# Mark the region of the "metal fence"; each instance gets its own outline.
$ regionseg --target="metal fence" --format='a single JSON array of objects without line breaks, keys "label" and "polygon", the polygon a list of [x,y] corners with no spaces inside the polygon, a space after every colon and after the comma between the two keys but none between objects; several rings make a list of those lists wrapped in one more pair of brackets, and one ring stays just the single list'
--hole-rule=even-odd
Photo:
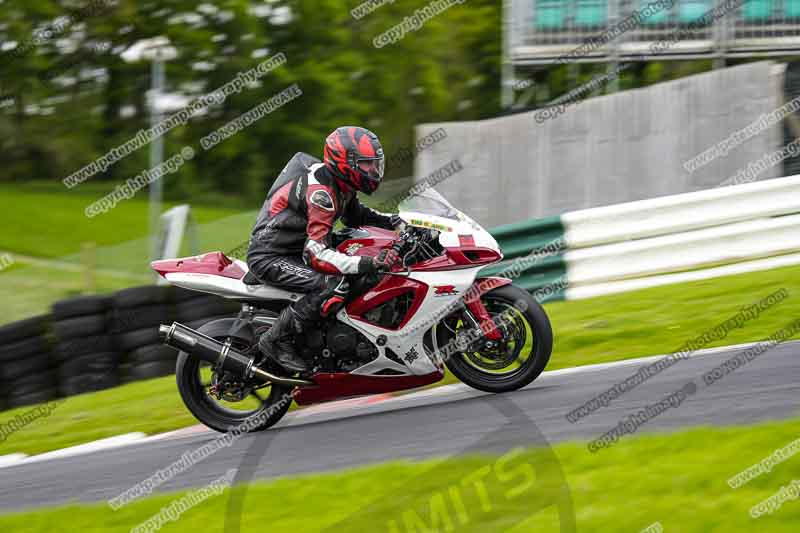
[{"label": "metal fence", "polygon": [[[684,58],[691,57],[728,57],[758,55],[783,55],[800,50],[800,0],[645,0],[508,0],[506,14],[507,30],[510,34],[508,52],[514,64],[537,64],[550,63],[592,39],[605,41],[602,45],[574,60],[580,61],[606,61],[640,56]],[[666,40],[672,42],[669,46],[654,50],[653,44]]]}]

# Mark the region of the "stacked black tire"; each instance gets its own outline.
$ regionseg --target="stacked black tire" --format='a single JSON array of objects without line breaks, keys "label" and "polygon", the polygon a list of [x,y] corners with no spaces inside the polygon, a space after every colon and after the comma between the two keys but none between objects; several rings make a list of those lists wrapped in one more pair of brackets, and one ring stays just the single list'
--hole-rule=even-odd
[{"label": "stacked black tire", "polygon": [[205,296],[201,293],[164,286],[144,286],[124,290],[117,293],[114,298],[113,328],[119,348],[125,354],[121,366],[122,382],[143,380],[168,375],[174,372],[178,352],[173,348],[163,345],[159,338],[158,331],[159,325],[178,321],[194,327],[220,315],[231,316],[238,312],[240,305],[216,296]]},{"label": "stacked black tire", "polygon": [[241,308],[241,304],[234,301],[193,291],[178,289],[176,293],[176,320],[194,329],[198,328],[207,322],[221,318],[229,318],[237,315]]},{"label": "stacked black tire", "polygon": [[0,388],[0,404],[8,408],[38,403],[50,400],[57,396],[56,379],[52,367],[52,345],[46,334],[49,326],[50,315],[31,318],[0,327]]},{"label": "stacked black tire", "polygon": [[175,319],[175,308],[170,287],[164,286],[142,286],[119,291],[114,298],[114,330],[120,348],[124,353],[121,369],[122,381],[126,383],[167,375],[174,371],[177,351],[160,343],[158,331],[159,325],[172,323]]},{"label": "stacked black tire", "polygon": [[53,333],[56,340],[55,351],[55,365],[60,396],[69,396],[106,389],[120,384],[118,370],[121,354],[115,345],[113,336],[109,332],[110,324],[111,296],[83,296],[60,301],[53,305]]},{"label": "stacked black tire", "polygon": [[166,286],[144,286],[124,290],[110,296],[83,296],[60,301],[53,305],[52,315],[34,317],[0,327],[0,409],[33,404],[57,398],[105,389],[126,382],[148,379],[174,373],[177,351],[162,344],[157,333],[159,325],[179,321],[195,329],[214,319],[236,316],[241,307],[238,303],[215,296]]}]

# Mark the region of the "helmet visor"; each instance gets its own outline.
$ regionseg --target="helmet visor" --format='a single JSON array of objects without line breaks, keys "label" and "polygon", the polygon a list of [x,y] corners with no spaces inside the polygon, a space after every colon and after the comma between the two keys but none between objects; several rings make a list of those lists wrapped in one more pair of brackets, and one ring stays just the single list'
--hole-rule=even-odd
[{"label": "helmet visor", "polygon": [[363,176],[369,179],[378,182],[382,180],[384,173],[384,158],[381,156],[377,157],[364,157],[357,159],[356,163]]}]

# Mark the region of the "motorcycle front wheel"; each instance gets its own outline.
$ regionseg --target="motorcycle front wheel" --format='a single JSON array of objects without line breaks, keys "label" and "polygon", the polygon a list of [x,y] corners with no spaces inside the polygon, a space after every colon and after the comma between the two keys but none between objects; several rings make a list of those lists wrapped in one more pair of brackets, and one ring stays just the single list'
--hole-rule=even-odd
[{"label": "motorcycle front wheel", "polygon": [[[552,351],[553,337],[550,322],[543,308],[527,291],[513,285],[508,285],[491,290],[480,297],[492,319],[501,335],[501,340],[492,341],[481,335],[476,335],[476,329],[468,325],[466,320],[453,317],[444,323],[446,335],[436,335],[447,369],[460,380],[469,386],[485,392],[499,393],[517,390],[529,384],[537,378],[546,367]],[[441,341],[446,342],[444,351]]]}]

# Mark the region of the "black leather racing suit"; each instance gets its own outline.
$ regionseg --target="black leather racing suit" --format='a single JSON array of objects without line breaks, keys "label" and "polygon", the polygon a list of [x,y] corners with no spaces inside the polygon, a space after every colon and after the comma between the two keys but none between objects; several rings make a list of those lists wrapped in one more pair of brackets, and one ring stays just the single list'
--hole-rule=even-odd
[{"label": "black leather racing suit", "polygon": [[391,229],[398,218],[379,213],[361,204],[353,190],[346,190],[320,160],[308,154],[298,152],[287,164],[271,188],[260,212],[250,238],[247,260],[251,272],[262,281],[289,290],[307,294],[291,306],[296,316],[304,323],[316,322],[322,315],[326,315],[345,299],[348,287],[345,275],[366,273],[371,267],[372,258],[350,256],[336,251],[332,239],[333,226],[340,217],[345,225],[355,227],[367,225]]}]

